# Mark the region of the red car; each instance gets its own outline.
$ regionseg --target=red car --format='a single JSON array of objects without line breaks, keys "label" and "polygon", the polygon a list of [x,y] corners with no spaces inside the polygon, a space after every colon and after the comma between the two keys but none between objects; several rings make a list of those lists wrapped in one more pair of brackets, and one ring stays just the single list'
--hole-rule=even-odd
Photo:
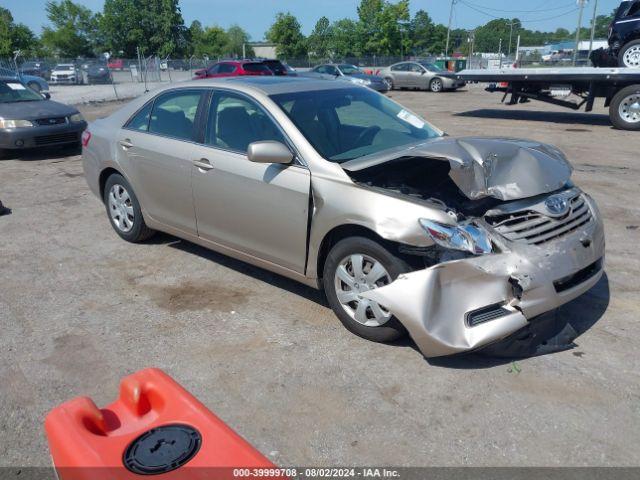
[{"label": "red car", "polygon": [[194,79],[212,78],[249,75],[256,76],[256,75],[260,76],[264,75],[269,76],[274,74],[264,63],[255,61],[240,61],[223,61],[216,63],[205,69],[197,71],[196,70]]},{"label": "red car", "polygon": [[122,59],[112,59],[107,65],[107,67],[111,70],[123,70],[124,68],[124,60]]}]

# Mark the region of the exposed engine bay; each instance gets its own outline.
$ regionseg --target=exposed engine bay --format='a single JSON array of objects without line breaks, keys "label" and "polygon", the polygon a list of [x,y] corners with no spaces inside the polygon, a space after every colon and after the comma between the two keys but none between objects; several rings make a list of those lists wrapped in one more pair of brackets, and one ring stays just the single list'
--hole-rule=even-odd
[{"label": "exposed engine bay", "polygon": [[449,175],[451,170],[450,164],[441,160],[419,157],[404,157],[393,161],[372,167],[367,169],[349,173],[351,178],[357,183],[367,187],[378,188],[400,195],[426,201],[456,214],[458,220],[462,220],[467,217],[481,217],[489,210],[505,202],[492,197],[488,197],[472,200],[465,196]]}]

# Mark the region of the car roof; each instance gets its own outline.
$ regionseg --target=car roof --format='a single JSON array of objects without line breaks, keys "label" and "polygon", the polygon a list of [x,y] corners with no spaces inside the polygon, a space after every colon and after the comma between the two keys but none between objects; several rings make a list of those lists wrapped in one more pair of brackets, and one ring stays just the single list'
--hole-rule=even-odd
[{"label": "car roof", "polygon": [[181,87],[187,87],[191,88],[200,86],[213,87],[222,87],[233,88],[241,91],[251,90],[260,92],[267,95],[272,95],[286,93],[293,93],[311,91],[318,91],[351,88],[359,88],[342,82],[338,85],[333,81],[302,77],[253,76],[237,76],[209,79],[200,79],[187,82],[181,83]]}]

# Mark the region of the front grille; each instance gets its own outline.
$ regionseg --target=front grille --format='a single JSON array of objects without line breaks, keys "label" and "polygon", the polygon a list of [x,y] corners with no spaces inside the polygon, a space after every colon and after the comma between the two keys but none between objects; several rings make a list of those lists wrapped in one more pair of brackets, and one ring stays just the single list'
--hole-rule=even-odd
[{"label": "front grille", "polygon": [[572,275],[565,277],[554,282],[554,288],[558,294],[571,289],[585,282],[602,270],[603,265],[602,258],[587,267],[579,271]]},{"label": "front grille", "polygon": [[65,133],[57,134],[35,137],[34,141],[36,145],[40,146],[44,145],[48,145],[62,143],[69,143],[79,141],[79,134],[75,132],[70,133]]},{"label": "front grille", "polygon": [[63,124],[67,122],[67,121],[66,117],[56,117],[54,118],[47,118],[39,119],[35,120],[36,123],[41,126],[45,126]]},{"label": "front grille", "polygon": [[467,326],[473,327],[511,314],[511,311],[507,310],[502,303],[484,307],[467,313],[466,316]]},{"label": "front grille", "polygon": [[553,218],[532,210],[525,210],[496,216],[486,217],[487,222],[491,224],[498,232],[511,241],[536,245],[541,245],[571,233],[591,222],[593,218],[591,211],[583,195],[579,194],[570,200],[571,207],[568,214],[561,218]]}]

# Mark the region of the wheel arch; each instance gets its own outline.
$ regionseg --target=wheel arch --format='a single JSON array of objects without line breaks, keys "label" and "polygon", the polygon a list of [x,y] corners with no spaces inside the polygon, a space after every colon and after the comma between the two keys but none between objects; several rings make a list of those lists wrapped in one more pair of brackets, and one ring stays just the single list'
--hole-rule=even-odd
[{"label": "wheel arch", "polygon": [[345,238],[354,237],[364,237],[374,241],[391,250],[397,253],[400,243],[385,239],[373,230],[365,226],[357,224],[343,224],[333,228],[325,234],[319,247],[316,262],[317,281],[320,288],[322,288],[322,281],[326,259],[332,247]]},{"label": "wheel arch", "polygon": [[112,167],[107,167],[100,172],[99,179],[99,186],[100,198],[104,200],[104,191],[107,180],[110,176],[114,174],[118,174],[124,177],[122,173],[116,169]]}]

